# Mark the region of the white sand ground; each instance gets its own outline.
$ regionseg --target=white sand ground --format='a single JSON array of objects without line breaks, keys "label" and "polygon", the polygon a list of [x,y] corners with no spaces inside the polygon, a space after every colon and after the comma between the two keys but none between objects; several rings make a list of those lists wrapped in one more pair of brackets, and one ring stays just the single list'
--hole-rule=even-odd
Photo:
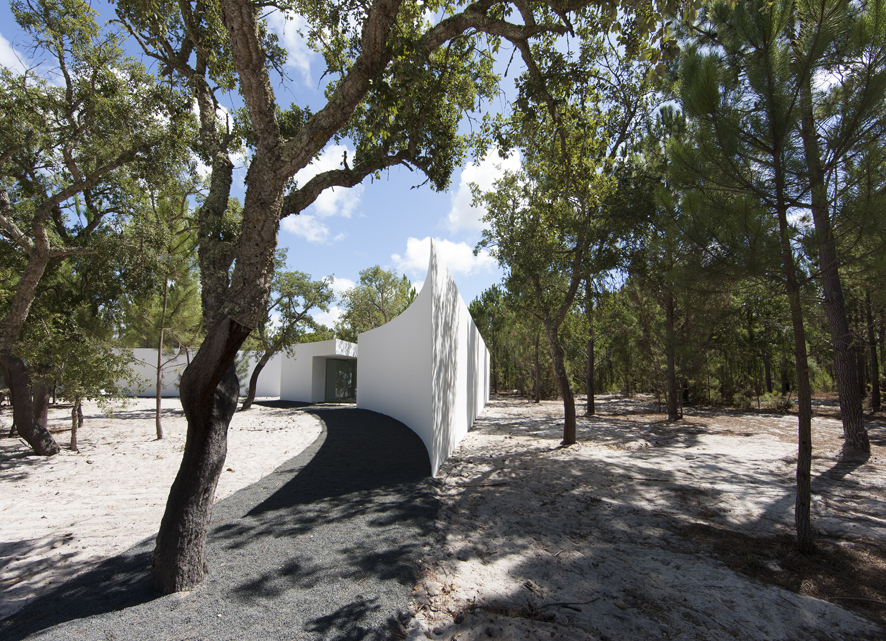
[{"label": "white sand ground", "polygon": [[[51,409],[50,428],[63,450],[59,455],[47,458],[31,455],[22,440],[0,437],[0,618],[10,615],[44,590],[89,568],[95,561],[116,554],[157,533],[169,490],[180,463],[185,440],[186,424],[178,398],[163,398],[161,415],[165,438],[156,440],[155,399],[135,399],[107,414],[91,403],[84,406],[84,427],[78,431],[79,453],[67,449],[70,436],[70,409]],[[227,461],[215,495],[218,501],[255,482],[307,447],[322,433],[320,421],[310,413],[254,406],[249,411],[236,413],[229,429]],[[12,414],[7,406],[0,416],[0,433],[8,433]]]},{"label": "white sand ground", "polygon": [[[562,449],[562,405],[495,398],[442,470],[437,481],[441,504],[435,545],[427,545],[412,605],[417,620],[408,637],[461,641],[495,639],[655,640],[886,639],[883,630],[838,605],[773,587],[734,571],[715,558],[706,542],[687,537],[683,527],[720,527],[761,537],[792,531],[796,417],[722,412],[694,412],[678,425],[669,425],[647,404],[607,397],[600,400],[598,417],[579,419],[579,444]],[[51,458],[31,456],[19,440],[0,440],[0,618],[43,590],[155,533],[184,444],[184,420],[176,399],[164,399],[165,440],[155,440],[152,400],[139,400],[109,416],[88,405],[78,453],[67,452]],[[257,407],[235,416],[230,432],[228,457],[217,495],[218,500],[257,480],[313,442],[322,431],[318,421],[308,413]],[[813,518],[819,537],[852,547],[886,539],[886,447],[877,444],[870,459],[813,499]],[[815,418],[813,478],[833,474],[841,434],[838,420]],[[60,444],[66,444],[69,416],[54,410],[52,421]],[[0,430],[9,430],[9,410],[0,415]],[[778,570],[776,559],[748,559]]]},{"label": "white sand ground", "polygon": [[[734,571],[715,558],[707,544],[686,534],[686,528],[720,528],[760,537],[793,531],[797,417],[726,412],[696,412],[670,426],[652,404],[610,397],[599,400],[597,417],[579,419],[579,444],[562,448],[562,403],[494,399],[440,472],[439,544],[425,549],[423,579],[414,591],[413,610],[420,623],[408,632],[410,641],[428,638],[458,641],[498,639],[650,640],[654,639],[759,640],[885,639],[886,632],[840,606],[769,585]],[[813,498],[813,523],[819,537],[850,547],[886,541],[886,448],[878,445],[869,460]],[[813,479],[831,474],[841,441],[841,424],[833,418],[813,420],[814,444]],[[758,557],[753,550],[747,560],[782,572],[775,559]],[[838,598],[865,597],[886,600],[886,595],[836,594]]]}]

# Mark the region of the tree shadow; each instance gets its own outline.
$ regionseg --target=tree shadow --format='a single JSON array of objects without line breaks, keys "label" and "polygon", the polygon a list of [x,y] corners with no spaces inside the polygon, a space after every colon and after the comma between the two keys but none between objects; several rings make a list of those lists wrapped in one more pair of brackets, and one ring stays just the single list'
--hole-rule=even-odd
[{"label": "tree shadow", "polygon": [[324,423],[323,433],[314,444],[253,485],[215,504],[206,549],[211,574],[191,593],[161,597],[152,590],[149,573],[153,543],[150,539],[78,577],[46,592],[10,618],[0,621],[0,638],[14,640],[57,626],[63,634],[78,625],[83,629],[113,623],[115,638],[174,639],[196,624],[202,638],[245,639],[290,638],[303,631],[306,639],[385,639],[392,620],[403,620],[422,551],[432,529],[437,503],[431,490],[430,463],[422,441],[402,423],[377,413],[345,407],[308,409]]}]

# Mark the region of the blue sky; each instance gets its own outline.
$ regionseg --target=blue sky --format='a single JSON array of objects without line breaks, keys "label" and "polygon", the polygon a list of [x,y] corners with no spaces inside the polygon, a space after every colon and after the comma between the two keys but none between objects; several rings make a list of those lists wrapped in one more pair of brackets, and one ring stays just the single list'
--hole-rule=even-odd
[{"label": "blue sky", "polygon": [[[339,189],[325,193],[300,216],[282,220],[279,244],[288,251],[288,267],[311,274],[315,278],[334,275],[336,290],[340,291],[356,282],[360,271],[377,264],[387,269],[395,269],[418,285],[424,280],[429,256],[429,239],[434,238],[443,261],[449,269],[466,303],[500,280],[502,272],[488,254],[473,255],[473,250],[481,236],[481,211],[472,207],[469,183],[474,182],[487,190],[503,168],[517,169],[519,161],[515,155],[503,161],[495,152],[479,164],[470,163],[455,172],[448,192],[437,193],[427,186],[411,188],[424,182],[423,176],[403,168],[394,168],[375,181],[367,181],[352,189]],[[323,103],[323,87],[317,84],[322,75],[322,58],[308,49],[298,33],[298,19],[286,20],[278,15],[270,17],[269,23],[289,52],[287,71],[289,78],[274,87],[279,104],[285,107],[291,101],[315,107]],[[20,59],[27,60],[28,40],[18,29],[5,1],[0,9],[0,63],[13,69],[20,68]],[[337,166],[347,145],[328,146],[317,163],[322,170]],[[245,159],[241,158],[235,171],[234,195],[242,198]],[[93,2],[92,6],[106,18],[113,17],[109,5]],[[330,314],[319,315],[317,319],[330,325],[337,312],[333,309]],[[516,56],[508,75],[512,78],[518,73]],[[235,100],[228,96],[227,108],[235,106]],[[505,64],[511,52],[505,51],[502,58]],[[318,171],[308,166],[303,172]]]}]

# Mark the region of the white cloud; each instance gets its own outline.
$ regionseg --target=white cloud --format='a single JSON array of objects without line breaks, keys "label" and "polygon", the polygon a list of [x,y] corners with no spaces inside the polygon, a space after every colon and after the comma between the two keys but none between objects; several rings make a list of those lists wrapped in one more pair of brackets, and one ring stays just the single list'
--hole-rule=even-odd
[{"label": "white cloud", "polygon": [[316,312],[312,314],[312,318],[317,322],[329,328],[333,328],[340,318],[344,311],[336,305],[330,308],[328,312]]},{"label": "white cloud", "polygon": [[278,36],[280,43],[288,52],[286,66],[293,68],[300,72],[306,85],[312,84],[310,64],[312,56],[317,55],[308,46],[307,39],[300,34],[299,30],[305,30],[307,23],[304,18],[293,12],[288,12],[284,15],[281,11],[274,11],[267,16],[267,23],[270,29]]},{"label": "white cloud", "polygon": [[23,63],[23,58],[7,40],[0,33],[0,65],[7,67],[14,73],[22,74],[27,69]]},{"label": "white cloud", "polygon": [[[470,275],[482,271],[490,271],[497,265],[494,259],[487,251],[481,251],[476,257],[473,253],[473,249],[465,242],[454,243],[448,240],[434,239],[439,258],[442,264],[446,266],[453,275],[459,274]],[[405,255],[393,254],[392,258],[398,270],[405,273],[421,274],[426,273],[430,257],[430,236],[423,239],[408,238]]]},{"label": "white cloud", "polygon": [[462,172],[458,190],[452,197],[452,206],[447,219],[447,227],[453,232],[463,229],[474,231],[478,231],[484,228],[484,224],[481,220],[486,211],[472,205],[473,198],[470,187],[470,183],[475,183],[483,191],[491,190],[494,182],[502,177],[505,171],[514,171],[520,169],[520,161],[519,152],[513,151],[503,160],[494,149],[478,164],[472,163],[466,166]]},{"label": "white cloud", "polygon": [[[364,189],[363,184],[350,188],[330,188],[321,193],[312,205],[316,214],[323,218],[338,215],[349,219],[360,202]],[[343,159],[346,152],[353,158],[354,153],[343,145],[330,145],[324,149],[319,158],[301,170],[295,175],[295,179],[299,185],[304,185],[313,177],[323,172],[341,168]]]},{"label": "white cloud", "polygon": [[355,282],[349,279],[345,278],[333,277],[332,289],[336,296],[340,296],[345,290],[350,289],[355,287]]},{"label": "white cloud", "polygon": [[310,214],[302,213],[301,214],[287,217],[283,219],[282,225],[283,229],[312,243],[323,244],[329,242],[330,232],[329,228],[316,217]]}]

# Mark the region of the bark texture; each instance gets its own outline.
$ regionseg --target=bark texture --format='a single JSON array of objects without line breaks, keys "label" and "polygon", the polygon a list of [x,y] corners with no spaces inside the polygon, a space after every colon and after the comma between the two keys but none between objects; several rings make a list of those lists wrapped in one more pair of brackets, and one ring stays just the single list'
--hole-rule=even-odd
[{"label": "bark texture", "polygon": [[801,121],[801,131],[807,163],[811,193],[811,205],[818,249],[821,273],[821,281],[826,316],[830,333],[841,414],[847,446],[870,454],[870,445],[864,419],[856,365],[852,346],[853,342],[847,319],[844,299],[838,267],[839,263],[833,231],[828,210],[824,171],[822,166],[812,106],[811,89],[811,78],[807,78],[801,85],[801,106],[803,110]]},{"label": "bark texture", "polygon": [[678,421],[681,417],[678,405],[678,390],[675,360],[674,299],[672,291],[668,291],[666,298],[666,334],[667,370],[667,399],[668,421]]},{"label": "bark texture", "polygon": [[247,396],[241,407],[241,412],[249,409],[254,401],[257,387],[257,382],[261,372],[275,353],[274,351],[265,351],[253,370],[250,378]]},{"label": "bark texture", "polygon": [[205,543],[214,495],[226,455],[228,426],[237,406],[239,385],[233,361],[237,351],[249,333],[248,329],[225,316],[216,324],[183,374],[180,389],[181,403],[189,425],[182,463],[171,489],[153,553],[152,576],[155,588],[161,592],[168,593],[190,589],[200,582],[208,570],[205,555]]},{"label": "bark texture", "polygon": [[565,355],[557,333],[557,328],[550,326],[546,328],[549,340],[555,376],[559,384],[564,406],[564,437],[561,445],[571,445],[577,443],[577,429],[575,403],[565,366]]},{"label": "bark texture", "polygon": [[32,386],[26,365],[22,359],[12,356],[6,352],[0,352],[0,360],[7,385],[10,391],[10,398],[13,409],[13,422],[18,432],[39,456],[50,456],[56,454],[61,450],[47,428],[48,388],[44,385],[35,386],[32,394]]},{"label": "bark texture", "polygon": [[867,334],[867,339],[869,350],[871,389],[871,407],[874,412],[879,411],[881,406],[881,396],[878,353],[875,333],[870,291],[865,291],[865,303]]}]

